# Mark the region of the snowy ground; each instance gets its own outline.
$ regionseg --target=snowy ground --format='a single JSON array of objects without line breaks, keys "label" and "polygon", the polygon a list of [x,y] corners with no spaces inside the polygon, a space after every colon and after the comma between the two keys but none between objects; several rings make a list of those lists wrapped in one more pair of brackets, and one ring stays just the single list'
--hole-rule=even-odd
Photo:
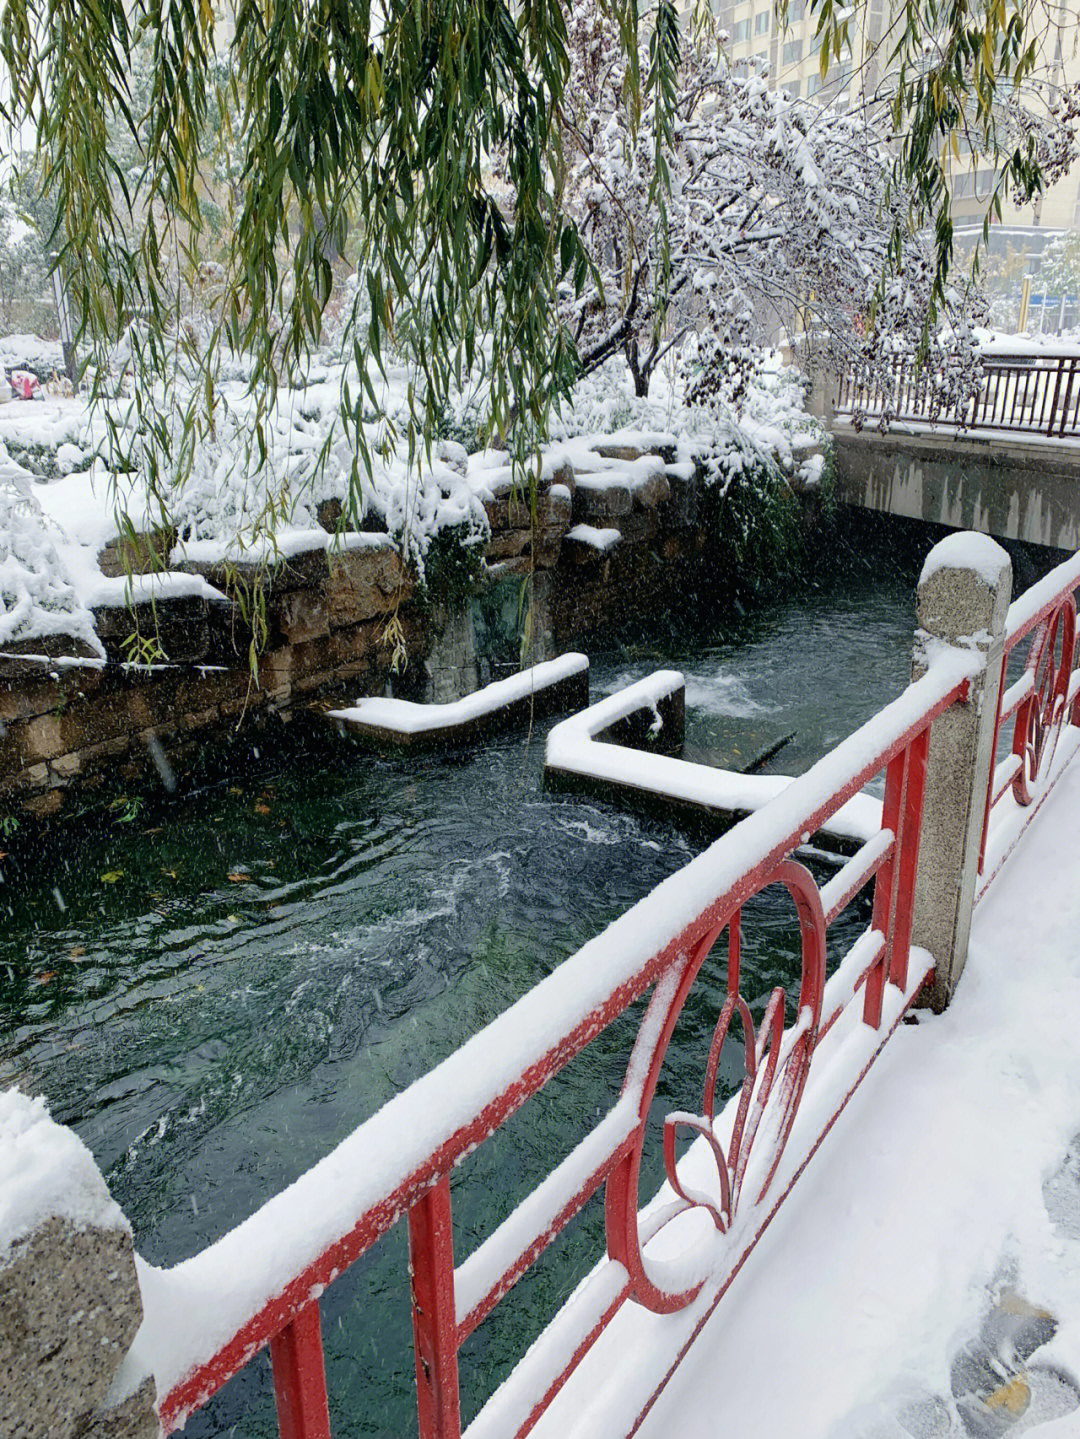
[{"label": "snowy ground", "polygon": [[[1080,1435],[1076,1382],[1080,1375],[1080,893],[1075,877],[1080,825],[1080,764],[1073,764],[977,911],[969,964],[951,1010],[898,1030],[644,1424],[645,1439],[703,1439],[720,1434],[774,1434],[790,1439],[930,1439],[945,1436],[1038,1433],[1048,1439]],[[652,1364],[659,1380],[666,1357],[634,1353],[634,1365]]]}]

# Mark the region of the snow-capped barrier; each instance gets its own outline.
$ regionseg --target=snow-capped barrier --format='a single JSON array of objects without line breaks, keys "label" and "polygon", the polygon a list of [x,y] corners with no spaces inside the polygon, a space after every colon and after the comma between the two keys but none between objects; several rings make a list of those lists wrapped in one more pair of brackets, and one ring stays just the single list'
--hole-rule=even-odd
[{"label": "snow-capped barrier", "polygon": [[[544,778],[552,788],[592,792],[607,798],[630,797],[638,804],[693,816],[731,820],[753,813],[775,799],[791,782],[788,776],[749,774],[691,762],[677,756],[682,744],[683,675],[674,671],[659,671],[559,723],[548,733]],[[847,843],[863,843],[879,830],[881,822],[881,802],[870,796],[857,793],[829,819],[822,832]],[[626,732],[633,719],[639,720],[637,735]]]},{"label": "snow-capped barrier", "polygon": [[[609,926],[458,1051],[384,1106],[306,1174],[205,1250],[168,1270],[139,1267],[144,1317],[124,1367],[125,1386],[153,1376],[163,1429],[174,1431],[263,1348],[269,1345],[282,1435],[330,1439],[319,1302],[326,1288],[399,1221],[408,1223],[417,1393],[421,1439],[460,1439],[458,1352],[597,1190],[605,1190],[606,1244],[594,1268],[471,1422],[471,1439],[523,1437],[543,1419],[546,1432],[565,1434],[583,1414],[607,1435],[632,1433],[706,1322],[823,1139],[920,992],[949,998],[962,968],[969,912],[1080,745],[1080,683],[1076,669],[1078,555],[1009,607],[1008,557],[986,537],[958,536],[932,551],[920,582],[915,678],[905,691],[835,749]],[[455,1167],[647,994],[619,1099],[534,1190],[463,1259],[455,1256],[450,1178]],[[667,1049],[690,993],[698,981],[721,993],[700,1095],[662,1121],[665,1185],[642,1206],[639,1190],[643,1151]],[[742,991],[740,951],[746,901],[774,885],[789,895],[798,919],[798,984],[794,1004],[776,987],[758,1020]],[[793,853],[879,774],[886,779],[881,818],[853,856],[821,887]],[[843,955],[826,948],[833,924],[865,889],[873,893],[869,922]],[[725,1104],[716,1091],[736,1056],[742,1061],[742,1081]],[[601,1412],[589,1408],[601,1370],[615,1399]],[[649,1363],[628,1337],[647,1331]],[[694,1140],[680,1159],[679,1136]]]},{"label": "snow-capped barrier", "polygon": [[328,711],[326,718],[369,744],[376,746],[412,747],[469,743],[498,730],[589,701],[589,661],[586,655],[569,653],[489,684],[462,699],[442,704],[424,704],[384,697],[363,698],[350,708]]}]

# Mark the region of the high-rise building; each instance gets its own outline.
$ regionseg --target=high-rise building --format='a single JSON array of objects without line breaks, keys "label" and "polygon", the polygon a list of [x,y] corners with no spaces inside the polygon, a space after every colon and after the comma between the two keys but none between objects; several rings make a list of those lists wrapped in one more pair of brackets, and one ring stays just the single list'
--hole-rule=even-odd
[{"label": "high-rise building", "polygon": [[[815,38],[816,21],[804,0],[790,0],[786,26],[778,25],[772,0],[719,0],[716,12],[719,24],[729,35],[727,50],[732,66],[747,72],[759,62],[767,63],[770,82],[792,96],[845,107],[882,100],[888,89],[889,54],[893,40],[892,6],[885,0],[873,0],[855,7],[850,20],[850,53],[831,61],[825,81],[821,81],[819,48]],[[1031,19],[1038,39],[1038,62],[1029,104],[1036,111],[1065,89],[1080,82],[1080,20],[1076,0],[1042,0]],[[994,228],[991,250],[1003,251],[1010,243],[1037,257],[1049,237],[1080,227],[1080,162],[1064,178],[1048,188],[1033,206],[1005,202],[1001,220]],[[963,156],[953,163],[952,187],[954,222],[958,240],[973,240],[981,231],[995,175],[992,161]]]}]

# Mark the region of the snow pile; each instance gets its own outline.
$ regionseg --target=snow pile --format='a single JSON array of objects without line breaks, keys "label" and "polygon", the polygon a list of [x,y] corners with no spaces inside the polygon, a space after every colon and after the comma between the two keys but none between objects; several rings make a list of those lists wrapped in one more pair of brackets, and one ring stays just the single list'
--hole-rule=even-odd
[{"label": "snow pile", "polygon": [[16,1089],[0,1092],[0,1176],[0,1266],[5,1260],[13,1244],[33,1232],[51,1217],[62,1217],[80,1226],[128,1230],[127,1222],[110,1193],[89,1150],[73,1131],[52,1121],[44,1098],[30,1098]]},{"label": "snow pile", "polygon": [[695,375],[694,341],[689,342],[677,368],[655,372],[648,398],[634,397],[629,370],[619,357],[578,382],[569,405],[564,407],[552,428],[555,439],[607,435],[617,431],[640,431],[663,434],[675,442],[679,460],[699,458],[705,462],[707,479],[723,484],[735,476],[766,469],[810,483],[821,480],[822,456],[810,453],[828,448],[828,435],[818,420],[806,411],[804,383],[798,371],[785,365],[774,351],[763,356],[736,402],[718,397],[712,405],[689,404],[685,397],[686,385]]},{"label": "snow pile", "polygon": [[920,576],[920,587],[938,571],[948,568],[974,571],[988,586],[997,584],[1009,563],[1009,557],[1000,544],[989,536],[969,531],[957,531],[938,542],[926,557]]},{"label": "snow pile", "polygon": [[571,528],[567,533],[566,539],[577,541],[601,552],[609,550],[619,543],[622,537],[621,533],[618,529],[607,527],[596,527],[583,523],[579,523]]},{"label": "snow pile", "polygon": [[16,369],[28,369],[41,379],[47,379],[55,372],[64,373],[64,359],[60,341],[41,340],[38,336],[29,334],[11,334],[0,338],[0,366],[9,371]]}]

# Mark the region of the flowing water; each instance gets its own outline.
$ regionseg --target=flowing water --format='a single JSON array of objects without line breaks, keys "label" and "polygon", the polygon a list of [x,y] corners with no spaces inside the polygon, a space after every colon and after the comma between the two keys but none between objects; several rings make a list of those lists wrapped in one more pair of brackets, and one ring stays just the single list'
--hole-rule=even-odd
[{"label": "flowing water", "polygon": [[[85,1137],[135,1228],[138,1249],[151,1263],[174,1263],[220,1235],[323,1155],[375,1109],[488,1022],[606,924],[696,854],[700,844],[673,825],[542,789],[543,728],[452,757],[373,758],[340,742],[304,738],[299,718],[288,750],[248,753],[240,774],[159,808],[134,800],[89,830],[53,829],[54,845],[27,862],[0,860],[0,1084],[16,1081],[49,1097],[54,1115]],[[859,571],[785,602],[692,634],[654,634],[593,654],[594,696],[665,665],[687,674],[687,757],[736,766],[786,734],[796,734],[769,768],[798,773],[901,689],[907,678],[913,620],[912,573]],[[338,1439],[415,1430],[404,1228],[401,1224],[323,1298],[332,1415]],[[614,1100],[641,1007],[615,1025],[455,1174],[456,1250],[462,1258]],[[461,1391],[469,1415],[598,1254],[603,1222],[598,1196],[464,1349]],[[796,975],[793,910],[772,892],[751,905],[745,922],[744,989],[759,1011],[775,983],[791,985]],[[716,965],[697,985],[670,1052],[657,1109],[696,1108],[720,990]],[[186,1434],[258,1436],[275,1432],[268,1361],[264,1355],[189,1424]],[[848,941],[866,911],[847,922]]]}]

